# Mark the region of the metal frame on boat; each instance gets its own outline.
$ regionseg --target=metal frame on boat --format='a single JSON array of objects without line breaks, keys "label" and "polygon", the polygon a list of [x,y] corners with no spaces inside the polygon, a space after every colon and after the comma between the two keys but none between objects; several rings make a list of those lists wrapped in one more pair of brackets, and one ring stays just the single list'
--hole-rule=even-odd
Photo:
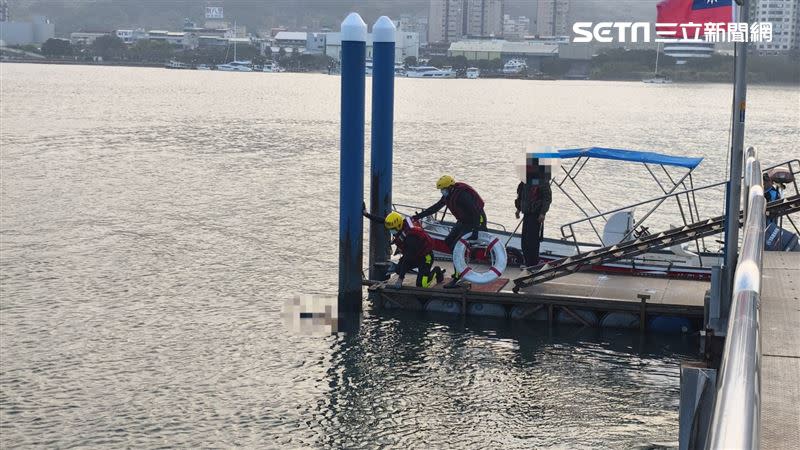
[{"label": "metal frame on boat", "polygon": [[[561,174],[550,179],[551,187],[562,192],[584,217],[559,226],[561,238],[544,238],[541,244],[541,260],[546,262],[593,251],[619,243],[631,241],[649,234],[648,219],[667,201],[675,200],[683,228],[709,219],[713,214],[701,215],[697,200],[698,194],[724,188],[726,181],[695,187],[693,173],[703,159],[668,155],[659,153],[605,148],[590,147],[535,154],[539,159],[575,159],[568,167],[561,165]],[[712,266],[721,264],[722,248],[710,249],[705,237],[701,236],[690,243],[674,245],[668,249],[654,250],[629,258],[588,266],[589,270],[645,275],[665,276],[675,278],[709,279]],[[642,164],[661,191],[662,195],[603,212],[576,180],[591,159],[603,159]],[[445,212],[422,220],[422,226],[435,240],[435,258],[442,260],[451,259],[442,242],[454,223]],[[521,255],[521,236],[498,223],[488,222],[489,231],[501,238],[509,249],[509,265],[522,263],[515,255]],[[793,159],[765,168],[785,167],[793,174],[800,174],[800,160]],[[409,215],[421,208],[412,205],[394,204],[394,209]],[[633,218],[633,209],[650,205],[639,220]],[[588,228],[593,241],[578,237],[580,228]],[[796,180],[790,183],[796,196],[800,192]],[[566,188],[573,185],[578,194],[573,196]],[[789,221],[799,235],[796,224],[788,217]],[[686,169],[685,173],[675,173],[680,169]]]}]

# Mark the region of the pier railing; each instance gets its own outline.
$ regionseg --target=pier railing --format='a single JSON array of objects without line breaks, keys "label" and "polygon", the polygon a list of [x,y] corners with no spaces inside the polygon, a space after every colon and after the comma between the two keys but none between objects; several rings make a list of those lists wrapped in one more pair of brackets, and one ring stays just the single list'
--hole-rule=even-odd
[{"label": "pier railing", "polygon": [[745,154],[746,162],[745,170],[746,214],[743,231],[743,241],[734,276],[730,313],[725,344],[721,362],[711,427],[709,431],[708,449],[758,448],[760,421],[760,360],[759,311],[762,259],[764,244],[766,220],[765,215],[766,202],[762,185],[761,168],[754,149],[750,148]]}]

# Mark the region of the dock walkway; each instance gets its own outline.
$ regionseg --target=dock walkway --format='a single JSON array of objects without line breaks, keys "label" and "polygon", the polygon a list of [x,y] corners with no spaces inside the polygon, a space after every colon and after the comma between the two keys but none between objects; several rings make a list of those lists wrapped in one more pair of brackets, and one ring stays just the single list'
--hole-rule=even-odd
[{"label": "dock walkway", "polygon": [[760,447],[764,449],[794,448],[800,440],[800,253],[764,252],[762,290],[760,306],[761,354],[761,422]]}]

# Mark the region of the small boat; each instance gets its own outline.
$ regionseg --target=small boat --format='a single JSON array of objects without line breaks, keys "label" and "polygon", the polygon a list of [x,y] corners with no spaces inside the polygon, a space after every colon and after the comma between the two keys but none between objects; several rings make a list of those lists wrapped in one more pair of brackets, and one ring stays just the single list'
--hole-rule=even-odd
[{"label": "small boat", "polygon": [[406,71],[406,77],[413,78],[455,78],[455,72],[451,69],[441,69],[431,66],[411,66]]},{"label": "small boat", "polygon": [[235,60],[228,63],[224,64],[217,65],[217,69],[222,71],[241,72],[253,72],[252,62],[248,60],[237,61]]},{"label": "small boat", "polygon": [[276,62],[269,62],[261,66],[255,66],[255,70],[258,71],[268,73],[279,72],[281,71]]},{"label": "small boat", "polygon": [[527,69],[527,64],[524,60],[516,59],[512,59],[504,64],[502,71],[505,74],[518,74]]},{"label": "small boat", "polygon": [[656,54],[655,66],[654,75],[652,78],[644,79],[642,81],[649,84],[671,84],[672,80],[666,76],[660,75],[659,76],[658,71],[659,47],[657,47]]},{"label": "small boat", "polygon": [[[234,39],[233,46],[234,53],[233,57],[233,61],[229,62],[229,63],[217,65],[217,69],[222,71],[237,72],[253,72],[253,67],[252,62],[248,60],[241,60],[241,61],[237,59],[237,51],[236,42]],[[234,24],[234,36],[236,33],[236,24]],[[227,51],[226,54],[227,57]]]},{"label": "small boat", "polygon": [[165,64],[165,68],[172,69],[187,69],[190,67],[186,64],[175,60],[171,60]]},{"label": "small boat", "polygon": [[648,79],[645,79],[641,80],[645,83],[652,84],[671,84],[672,80],[669,78],[665,76],[659,75],[657,75],[653,77]]},{"label": "small boat", "polygon": [[211,67],[205,64],[200,64],[195,67],[196,70],[211,70]]},{"label": "small boat", "polygon": [[[692,174],[703,159],[650,152],[593,147],[577,149],[567,149],[551,152],[541,158],[562,160],[561,164],[574,159],[558,178],[554,176],[550,183],[553,191],[562,191],[584,217],[558,226],[561,238],[544,237],[540,245],[540,263],[568,258],[651,235],[652,220],[647,220],[657,209],[663,217],[663,204],[678,202],[677,211],[670,212],[677,226],[670,224],[669,229],[683,228],[709,221],[699,211],[697,197],[716,195],[726,181],[695,187]],[[646,252],[629,258],[587,265],[584,270],[600,272],[672,278],[710,280],[712,266],[722,264],[723,254],[721,247],[711,248],[716,241],[709,238],[697,238],[691,242]],[[580,186],[577,179],[586,164],[592,159],[601,159],[621,163],[640,163],[659,186],[659,196],[609,210],[601,211],[595,207],[595,203]],[[452,260],[449,249],[443,242],[456,222],[445,214],[423,218],[420,223],[434,242],[434,258],[438,260]],[[505,244],[509,265],[522,265],[521,235],[507,230],[500,224],[488,222],[488,231]],[[423,209],[418,206],[395,204],[393,209],[410,216]],[[764,169],[769,170],[775,167],[787,167],[794,177],[800,171],[794,159]],[[658,167],[668,175],[660,180],[651,168]],[[578,202],[590,204],[594,211],[582,208]],[[570,193],[566,190],[572,184],[578,191]],[[621,166],[616,173],[627,169]]]},{"label": "small boat", "polygon": [[466,71],[466,78],[471,79],[475,79],[479,78],[480,74],[480,70],[477,68],[473,67],[469,67]]},{"label": "small boat", "polygon": [[[394,68],[394,72],[395,76],[406,76],[406,71],[404,65],[399,63],[395,63]],[[365,75],[369,76],[373,76],[373,62],[370,58],[365,61]]]}]

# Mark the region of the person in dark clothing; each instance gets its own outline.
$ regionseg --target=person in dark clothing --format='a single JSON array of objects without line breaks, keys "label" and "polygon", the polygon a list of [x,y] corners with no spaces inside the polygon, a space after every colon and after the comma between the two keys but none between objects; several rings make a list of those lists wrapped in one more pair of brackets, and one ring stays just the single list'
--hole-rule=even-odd
[{"label": "person in dark clothing", "polygon": [[[782,199],[780,192],[775,185],[772,179],[768,173],[763,173],[763,185],[764,195],[766,199],[767,203]],[[766,225],[774,224],[777,225],[776,217],[767,216]]]},{"label": "person in dark clothing", "polygon": [[549,182],[550,178],[547,168],[539,164],[538,158],[528,158],[526,166],[526,182],[520,182],[517,188],[517,197],[515,201],[517,219],[523,213],[522,236],[522,249],[525,265],[529,267],[538,264],[539,260],[540,243],[543,238],[543,224],[552,200],[552,193]]},{"label": "person in dark clothing", "polygon": [[[456,219],[456,223],[445,239],[445,244],[451,252],[459,239],[468,232],[487,229],[487,221],[482,198],[472,187],[465,183],[457,182],[451,175],[443,175],[437,182],[437,187],[442,193],[441,199],[431,206],[413,216],[414,220],[429,216],[446,206]],[[453,273],[453,279],[444,287],[455,287],[458,281],[459,274]]]},{"label": "person in dark clothing", "polygon": [[415,286],[426,288],[443,281],[445,271],[438,266],[433,266],[433,242],[429,235],[421,228],[408,218],[404,219],[401,214],[393,211],[383,218],[370,214],[365,210],[361,213],[373,222],[382,223],[389,230],[392,237],[391,243],[397,247],[396,253],[403,254],[395,267],[395,272],[398,276],[396,287],[401,287],[406,273],[416,268],[418,273]]}]

